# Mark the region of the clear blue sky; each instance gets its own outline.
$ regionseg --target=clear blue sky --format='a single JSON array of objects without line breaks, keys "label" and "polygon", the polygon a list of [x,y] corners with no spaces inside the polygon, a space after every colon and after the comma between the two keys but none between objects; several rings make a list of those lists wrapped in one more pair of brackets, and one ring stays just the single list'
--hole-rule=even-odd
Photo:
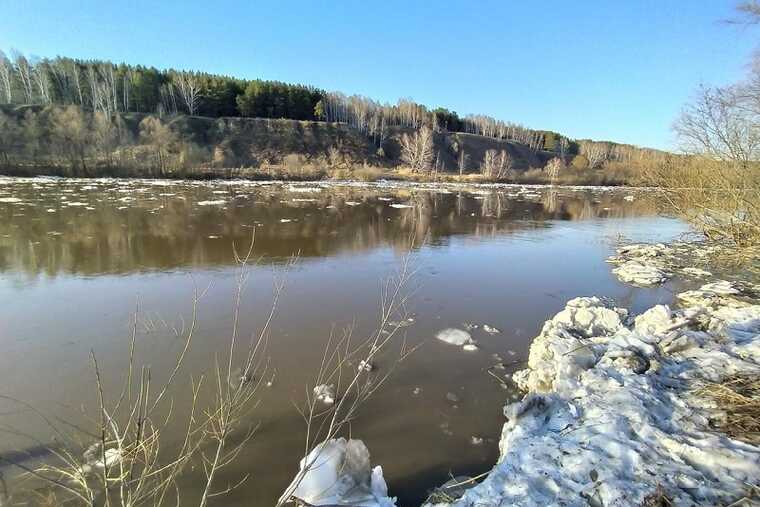
[{"label": "clear blue sky", "polygon": [[755,43],[760,41],[760,29],[740,28],[720,23],[733,15],[735,0],[519,1],[434,1],[430,0],[330,1],[130,1],[0,0],[0,49],[16,48],[29,55],[108,59],[113,61],[200,70],[237,76],[298,82],[393,102],[400,97],[410,97],[426,105],[447,107],[461,114],[482,113],[535,128],[552,129],[576,138],[606,139],[663,148],[674,145],[669,125],[699,83],[725,84],[742,78]]}]

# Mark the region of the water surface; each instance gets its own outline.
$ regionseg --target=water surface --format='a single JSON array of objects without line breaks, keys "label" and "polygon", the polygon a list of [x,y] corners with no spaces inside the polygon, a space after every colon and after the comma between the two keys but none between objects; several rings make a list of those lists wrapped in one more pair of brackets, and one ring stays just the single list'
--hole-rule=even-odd
[{"label": "water surface", "polygon": [[[1,179],[0,194],[0,394],[22,400],[59,420],[87,424],[81,408],[95,406],[91,350],[102,365],[105,386],[115,388],[124,372],[132,313],[139,302],[138,361],[150,365],[157,380],[166,375],[183,343],[171,331],[188,323],[193,290],[209,287],[199,307],[199,325],[183,371],[183,381],[208,371],[229,343],[237,272],[232,245],[243,252],[255,228],[256,261],[242,304],[241,330],[245,336],[259,328],[270,310],[273,280],[286,275],[286,287],[270,336],[272,386],[265,389],[250,422],[260,424],[256,437],[219,480],[220,488],[249,472],[252,478],[217,504],[269,506],[291,480],[303,449],[304,424],[293,405],[302,403],[330,333],[353,324],[355,336],[366,336],[376,327],[381,284],[408,257],[415,271],[410,309],[416,319],[401,336],[409,346],[418,345],[351,425],[351,434],[367,442],[374,463],[382,464],[392,493],[399,496],[401,505],[417,505],[427,490],[454,475],[482,473],[495,463],[504,402],[517,396],[486,374],[497,353],[507,364],[522,361],[541,325],[574,296],[605,295],[636,312],[658,302],[670,302],[673,286],[641,290],[617,282],[604,260],[621,240],[667,240],[687,230],[681,222],[656,215],[656,196],[644,191],[500,186],[481,187],[389,185],[107,180]],[[32,449],[51,440],[50,431],[33,412],[10,402],[0,402],[2,428],[7,430],[0,440],[0,454]],[[491,325],[503,331],[495,336],[473,330],[481,350],[468,353],[432,338],[439,329],[463,326],[464,322]],[[202,471],[196,469],[183,484],[190,499]],[[186,395],[176,392],[177,411],[186,408]],[[393,363],[391,356],[378,361],[379,372]],[[300,260],[284,275],[285,266],[294,255]],[[473,437],[486,439],[478,446]]]}]

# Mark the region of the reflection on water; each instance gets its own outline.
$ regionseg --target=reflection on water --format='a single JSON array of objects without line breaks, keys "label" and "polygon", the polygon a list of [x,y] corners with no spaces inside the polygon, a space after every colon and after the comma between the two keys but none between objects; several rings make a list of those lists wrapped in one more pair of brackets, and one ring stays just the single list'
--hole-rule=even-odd
[{"label": "reflection on water", "polygon": [[[188,378],[208,371],[215,357],[224,352],[230,330],[235,282],[233,244],[242,250],[255,230],[256,255],[260,258],[242,306],[241,334],[255,332],[269,313],[273,277],[288,257],[299,254],[302,260],[290,274],[271,334],[269,355],[276,380],[265,392],[251,422],[261,424],[258,433],[239,460],[220,479],[220,484],[233,483],[249,472],[252,478],[224,499],[227,505],[270,505],[293,476],[303,445],[304,424],[292,405],[303,400],[305,386],[312,381],[327,338],[334,329],[354,323],[356,336],[367,336],[376,325],[380,281],[394,271],[413,240],[412,259],[417,274],[411,308],[416,322],[402,331],[410,347],[420,344],[353,422],[351,433],[366,440],[375,462],[382,464],[393,493],[401,497],[401,505],[413,505],[433,486],[454,475],[486,471],[497,457],[496,440],[502,423],[501,406],[517,393],[503,389],[484,371],[494,364],[494,353],[513,363],[523,358],[543,322],[574,296],[596,294],[610,297],[635,310],[669,300],[671,287],[636,289],[618,283],[604,262],[619,237],[648,240],[666,239],[686,230],[678,221],[656,216],[656,199],[648,192],[558,189],[510,186],[483,187],[323,184],[260,184],[248,182],[190,182],[9,179],[0,183],[0,394],[23,400],[57,418],[86,425],[81,406],[92,408],[96,402],[88,353],[93,349],[102,363],[105,385],[119,385],[127,350],[130,316],[138,296],[142,310],[137,337],[138,361],[150,364],[157,383],[166,376],[181,345],[170,330],[187,322],[193,288],[211,286],[199,309],[199,326],[183,372]],[[20,449],[38,449],[50,439],[50,430],[29,411],[0,401],[0,429],[25,429],[0,436],[0,456],[17,456]],[[462,326],[465,321],[491,325],[503,331],[499,335],[475,334],[481,350],[469,354],[432,338],[439,329]],[[203,470],[192,470],[183,488],[190,502]],[[175,392],[177,414],[187,407],[186,392]],[[452,405],[449,392],[460,401]]]},{"label": "reflection on water", "polygon": [[487,190],[468,188],[433,191],[413,187],[363,186],[265,185],[248,182],[225,183],[51,180],[0,180],[0,270],[7,272],[54,275],[62,273],[89,275],[225,265],[231,264],[231,243],[246,244],[255,226],[257,254],[279,261],[297,253],[304,257],[323,257],[345,252],[361,252],[384,246],[405,249],[412,234],[418,243],[445,244],[453,235],[484,237],[550,226],[555,220],[586,220],[594,218],[621,218],[654,214],[654,200],[645,194],[629,203],[623,200],[627,193],[604,191],[539,190],[529,187],[504,187]]}]

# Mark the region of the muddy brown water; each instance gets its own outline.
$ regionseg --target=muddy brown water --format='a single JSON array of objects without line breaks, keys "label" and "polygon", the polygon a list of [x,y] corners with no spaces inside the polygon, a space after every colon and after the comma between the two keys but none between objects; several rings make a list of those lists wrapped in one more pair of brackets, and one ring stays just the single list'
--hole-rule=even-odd
[{"label": "muddy brown water", "polygon": [[[231,327],[236,277],[233,244],[243,251],[255,226],[255,254],[258,260],[243,297],[241,329],[247,335],[259,327],[270,309],[273,279],[281,276],[290,256],[299,255],[298,263],[286,274],[286,288],[273,324],[268,352],[275,382],[262,391],[260,406],[248,417],[259,429],[238,460],[219,477],[220,489],[250,473],[244,485],[213,502],[217,505],[271,505],[293,477],[304,446],[304,423],[292,404],[303,403],[305,387],[312,382],[330,331],[354,324],[355,336],[365,336],[376,327],[381,282],[395,271],[408,253],[415,272],[410,308],[416,320],[402,331],[408,345],[421,345],[395,372],[350,426],[351,435],[367,442],[374,464],[382,464],[391,493],[399,497],[399,505],[419,505],[429,489],[454,476],[486,472],[497,459],[503,404],[519,394],[502,388],[485,371],[499,354],[507,363],[526,359],[529,344],[542,325],[572,297],[584,295],[608,296],[635,312],[657,303],[671,301],[673,286],[642,290],[618,283],[604,260],[621,240],[668,240],[688,230],[680,221],[658,215],[656,195],[644,191],[566,188],[319,184],[105,180],[1,179],[0,194],[0,394],[29,404],[0,399],[0,455],[0,469],[15,489],[13,460],[40,463],[54,435],[35,410],[68,427],[93,428],[82,411],[91,413],[96,399],[90,351],[98,356],[107,389],[115,389],[124,375],[132,314],[139,300],[137,362],[149,365],[157,381],[166,376],[182,345],[170,329],[188,324],[194,287],[209,288],[199,307],[198,328],[174,395],[176,414],[187,408],[188,378],[206,373],[226,350]],[[495,335],[472,331],[481,349],[471,353],[433,339],[436,331],[465,323],[488,324],[502,330]],[[184,498],[191,505],[202,478],[201,467],[193,467],[181,482]],[[169,441],[182,435],[181,417],[165,436]],[[381,357],[378,372],[390,365]]]}]

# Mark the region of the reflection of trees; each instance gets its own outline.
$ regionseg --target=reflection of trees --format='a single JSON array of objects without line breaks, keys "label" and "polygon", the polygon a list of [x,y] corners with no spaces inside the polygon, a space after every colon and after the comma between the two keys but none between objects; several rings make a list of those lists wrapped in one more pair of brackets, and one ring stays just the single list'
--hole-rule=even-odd
[{"label": "reflection of trees", "polygon": [[[249,238],[255,224],[257,253],[276,262],[296,253],[304,257],[318,257],[346,251],[358,251],[380,247],[405,248],[412,235],[420,245],[423,240],[440,245],[453,235],[488,236],[547,226],[549,220],[574,220],[605,216],[622,216],[655,213],[651,199],[641,199],[623,205],[622,194],[556,191],[514,196],[512,190],[475,195],[466,192],[444,193],[410,189],[387,191],[338,187],[314,193],[287,192],[268,187],[205,186],[182,184],[140,187],[140,183],[91,185],[69,181],[58,183],[14,183],[5,187],[23,203],[0,203],[0,269],[37,275],[70,272],[85,274],[110,273],[230,264],[232,260],[232,241],[243,245]],[[226,206],[198,206],[199,200],[225,200]],[[380,197],[412,206],[398,210]],[[358,202],[354,207],[345,203]]]}]

